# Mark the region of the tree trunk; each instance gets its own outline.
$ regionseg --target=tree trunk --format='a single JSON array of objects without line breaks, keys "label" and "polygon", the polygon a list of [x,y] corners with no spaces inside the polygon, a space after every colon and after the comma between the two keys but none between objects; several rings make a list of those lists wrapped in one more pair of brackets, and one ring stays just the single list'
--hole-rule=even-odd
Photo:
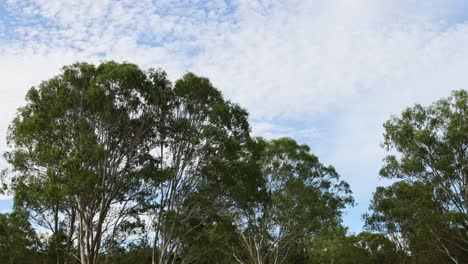
[{"label": "tree trunk", "polygon": [[73,237],[75,230],[75,222],[76,212],[74,208],[72,208],[70,220],[70,228],[67,240],[66,249],[66,253],[67,257],[65,259],[65,264],[66,264],[70,261],[67,260],[70,258],[71,254],[72,243]]},{"label": "tree trunk", "polygon": [[[81,264],[88,264],[86,257],[85,250],[84,240],[83,235],[84,232],[83,227],[83,218],[80,214],[79,219],[79,240],[80,256],[80,260]],[[80,209],[81,211],[81,208]]]},{"label": "tree trunk", "polygon": [[55,245],[56,257],[56,263],[59,264],[60,264],[60,249],[59,244],[60,246],[59,235],[59,215],[58,217],[59,212],[59,208],[58,204],[56,204],[54,210],[54,234]]},{"label": "tree trunk", "polygon": [[157,238],[155,237],[153,241],[152,254],[152,264],[156,264],[156,245],[157,241],[156,243]]}]

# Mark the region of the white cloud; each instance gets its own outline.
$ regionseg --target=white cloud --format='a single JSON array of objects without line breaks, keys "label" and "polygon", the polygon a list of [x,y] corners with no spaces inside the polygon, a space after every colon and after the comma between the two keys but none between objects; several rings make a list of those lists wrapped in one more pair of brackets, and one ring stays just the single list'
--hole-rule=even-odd
[{"label": "white cloud", "polygon": [[296,0],[177,1],[173,0],[111,1],[9,0],[4,6],[10,13],[10,21],[0,21],[0,54],[0,71],[3,81],[0,91],[0,148],[4,149],[4,134],[16,108],[22,104],[26,89],[57,73],[61,66],[79,60],[96,62],[102,59],[126,60],[147,67],[163,67],[174,80],[188,70],[207,76],[232,100],[247,108],[252,115],[254,133],[269,137],[288,136],[299,138],[300,143],[310,143],[326,164],[335,164],[345,179],[350,182],[363,209],[378,181],[376,176],[383,153],[379,146],[382,131],[381,124],[391,115],[416,102],[428,103],[448,94],[453,89],[466,88],[468,76],[464,71],[468,68],[468,24],[464,15],[468,2],[461,0],[395,1],[373,0],[300,1]]},{"label": "white cloud", "polygon": [[[291,10],[282,6],[274,7],[270,12],[272,16],[260,16],[257,11],[250,9],[244,12],[245,19],[241,21],[238,30],[226,33],[218,38],[211,38],[204,44],[205,52],[200,55],[195,62],[194,69],[209,76],[233,98],[247,107],[255,117],[270,118],[306,119],[315,114],[326,112],[343,103],[347,97],[380,88],[382,82],[392,82],[402,78],[423,66],[430,66],[434,63],[453,63],[447,56],[454,52],[438,45],[441,39],[446,42],[459,38],[463,42],[457,42],[453,48],[460,50],[466,43],[465,35],[466,29],[449,29],[442,31],[438,20],[418,16],[411,20],[407,17],[401,18],[405,10],[393,10],[386,5],[371,4],[367,1],[337,1],[341,4],[322,4],[323,10],[317,10],[307,1],[298,8]],[[398,16],[386,15],[389,8],[394,14],[402,13]],[[413,21],[413,24],[403,24],[407,21]]]},{"label": "white cloud", "polygon": [[321,136],[319,128],[315,127],[298,127],[297,124],[289,126],[285,124],[277,124],[269,122],[263,121],[252,121],[251,124],[253,128],[252,133],[253,136],[259,136],[263,137],[267,139],[273,139],[283,137],[290,137],[294,139],[300,138],[302,142],[298,142],[299,144],[304,143],[303,140],[308,141],[316,139]]}]

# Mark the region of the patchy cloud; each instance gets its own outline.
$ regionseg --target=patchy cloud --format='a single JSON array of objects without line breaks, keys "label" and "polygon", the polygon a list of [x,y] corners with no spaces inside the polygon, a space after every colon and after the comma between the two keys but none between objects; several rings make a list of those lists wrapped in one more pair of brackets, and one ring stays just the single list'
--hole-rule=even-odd
[{"label": "patchy cloud", "polygon": [[360,229],[360,214],[366,210],[372,192],[380,182],[376,176],[384,154],[380,146],[383,121],[415,102],[426,104],[448,94],[455,89],[466,88],[468,76],[464,71],[468,68],[468,26],[466,14],[468,3],[462,0],[430,0],[426,1],[406,0],[326,0],[310,1],[288,0],[178,1],[174,0],[140,1],[83,0],[79,1],[49,0],[8,0],[0,3],[0,74],[2,78],[0,89],[0,148],[3,152],[6,129],[28,88],[58,73],[61,66],[77,61],[97,62],[104,60],[130,61],[145,67],[162,67],[173,80],[188,71],[207,76],[228,98],[247,108],[251,115],[254,134],[268,137],[289,136],[311,145],[312,149],[325,163],[335,165],[344,178],[350,182],[359,205],[345,219],[354,231]]}]

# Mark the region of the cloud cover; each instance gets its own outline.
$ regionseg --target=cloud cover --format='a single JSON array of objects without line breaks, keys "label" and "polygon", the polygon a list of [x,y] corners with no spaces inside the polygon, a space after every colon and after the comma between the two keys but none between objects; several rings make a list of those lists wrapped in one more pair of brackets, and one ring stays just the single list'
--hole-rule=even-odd
[{"label": "cloud cover", "polygon": [[396,1],[370,0],[301,1],[297,0],[238,0],[230,1],[202,0],[112,1],[8,0],[0,4],[0,74],[2,81],[0,88],[0,149],[4,150],[6,129],[28,88],[58,73],[61,66],[78,61],[123,60],[136,63],[143,67],[163,67],[174,80],[188,70],[209,77],[228,99],[239,103],[250,111],[254,134],[268,137],[289,136],[311,145],[313,150],[325,163],[333,164],[352,187],[359,205],[348,212],[345,221],[355,231],[361,228],[360,215],[366,210],[372,192],[380,182],[377,175],[383,153],[379,146],[381,140],[382,124],[389,116],[416,102],[426,104],[448,94],[451,90],[465,88],[468,78],[464,72],[468,67],[468,27],[465,15],[468,4],[461,0]]}]

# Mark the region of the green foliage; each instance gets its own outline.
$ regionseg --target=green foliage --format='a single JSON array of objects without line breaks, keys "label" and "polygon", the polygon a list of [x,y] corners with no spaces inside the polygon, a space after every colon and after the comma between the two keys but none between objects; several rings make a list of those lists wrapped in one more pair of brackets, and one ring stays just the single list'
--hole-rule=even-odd
[{"label": "green foliage", "polygon": [[357,235],[346,236],[346,229],[336,224],[324,227],[318,234],[316,238],[311,245],[310,258],[310,263],[326,263],[351,264],[398,263],[396,251],[392,242],[387,239],[384,235],[376,233],[371,233],[363,232]]},{"label": "green foliage", "polygon": [[[353,202],[348,184],[340,180],[333,167],[322,165],[306,145],[298,145],[294,140],[286,138],[270,141],[250,138],[246,111],[236,105],[224,100],[220,92],[212,86],[208,79],[189,73],[173,85],[167,80],[164,72],[151,70],[143,74],[135,65],[109,62],[100,65],[76,64],[64,68],[63,74],[41,84],[39,89],[32,88],[28,95],[28,104],[20,110],[10,129],[9,142],[14,150],[5,154],[16,173],[11,188],[15,193],[15,206],[31,212],[35,222],[51,229],[47,254],[60,262],[64,260],[70,261],[86,248],[83,262],[97,262],[98,247],[106,248],[105,260],[123,264],[130,255],[140,258],[144,262],[148,260],[148,246],[152,251],[152,261],[196,261],[202,263],[223,263],[249,259],[247,237],[253,241],[261,240],[262,248],[257,254],[267,254],[267,259],[294,262],[308,260],[308,247],[323,225],[340,219],[342,209]],[[127,233],[150,232],[148,238],[154,237],[152,246],[146,239],[143,248],[130,246],[121,248]],[[109,205],[131,203],[131,209],[118,212],[116,223],[106,215],[115,209]],[[146,230],[137,220],[142,213],[153,218]],[[97,235],[85,241],[73,242],[91,231]],[[112,232],[99,231],[106,225],[115,225]],[[93,219],[98,219],[96,227],[85,224]]]},{"label": "green foliage", "polygon": [[393,150],[398,152],[400,156],[390,155],[385,159],[385,164],[380,174],[384,177],[405,179],[409,181],[418,181],[432,184],[437,190],[434,194],[447,210],[467,214],[468,192],[466,185],[466,179],[468,172],[467,152],[468,138],[468,93],[464,90],[453,92],[452,97],[440,100],[428,107],[417,105],[404,111],[400,117],[394,117],[385,123],[384,146],[387,150]]},{"label": "green foliage", "polygon": [[366,217],[366,224],[370,229],[379,231],[388,234],[392,239],[400,251],[408,255],[414,261],[418,263],[433,263],[434,259],[439,263],[446,263],[447,258],[444,253],[439,250],[438,245],[439,243],[433,235],[433,231],[438,231],[443,230],[445,221],[443,211],[440,205],[433,199],[431,190],[432,186],[418,182],[411,184],[400,180],[387,188],[379,187],[374,195],[371,208],[374,212]]},{"label": "green foliage", "polygon": [[373,213],[366,216],[367,226],[371,229],[389,234],[400,250],[406,253],[415,263],[463,263],[467,261],[468,233],[468,189],[467,181],[468,171],[468,94],[466,90],[454,91],[452,96],[446,99],[442,99],[427,107],[419,105],[406,109],[399,117],[393,117],[384,124],[385,131],[383,147],[392,153],[384,159],[385,164],[380,173],[384,177],[402,179],[387,188],[381,187],[377,188],[371,206]]},{"label": "green foliage", "polygon": [[[75,239],[79,240],[82,262],[96,262],[100,251],[100,245],[114,239],[115,231],[105,229],[109,225],[116,229],[131,215],[122,205],[134,205],[133,200],[138,194],[140,178],[136,176],[153,143],[153,116],[146,103],[149,97],[150,84],[145,73],[135,65],[126,63],[104,62],[97,67],[84,63],[78,63],[63,68],[62,74],[42,83],[36,88],[31,88],[26,96],[27,104],[20,108],[9,129],[8,142],[12,150],[4,155],[13,168],[11,189],[15,192],[15,200],[16,206],[30,211],[34,222],[51,230],[54,237],[58,238],[61,231],[67,232],[67,254],[71,254],[70,247]],[[115,219],[109,218],[110,214],[116,212]],[[51,244],[58,246],[59,241]]]},{"label": "green foliage", "polygon": [[147,244],[145,240],[135,241],[130,243],[125,247],[120,247],[114,250],[112,254],[106,253],[108,254],[103,254],[102,258],[104,263],[113,264],[131,264],[136,263],[147,264],[151,263],[151,246]]},{"label": "green foliage", "polygon": [[341,217],[341,211],[345,206],[353,203],[351,192],[347,183],[340,181],[338,175],[333,167],[321,164],[316,156],[310,153],[309,147],[305,145],[300,145],[290,138],[284,138],[268,141],[259,138],[257,141],[263,150],[260,159],[261,169],[265,192],[256,203],[246,208],[240,208],[238,219],[239,232],[245,253],[237,259],[243,259],[248,263],[260,263],[267,262],[283,263],[308,262],[309,246],[323,226],[338,221]]},{"label": "green foliage", "polygon": [[39,262],[41,258],[40,249],[40,242],[36,233],[28,221],[27,212],[14,212],[10,214],[0,214],[0,262],[7,264],[9,263],[14,264]]}]

